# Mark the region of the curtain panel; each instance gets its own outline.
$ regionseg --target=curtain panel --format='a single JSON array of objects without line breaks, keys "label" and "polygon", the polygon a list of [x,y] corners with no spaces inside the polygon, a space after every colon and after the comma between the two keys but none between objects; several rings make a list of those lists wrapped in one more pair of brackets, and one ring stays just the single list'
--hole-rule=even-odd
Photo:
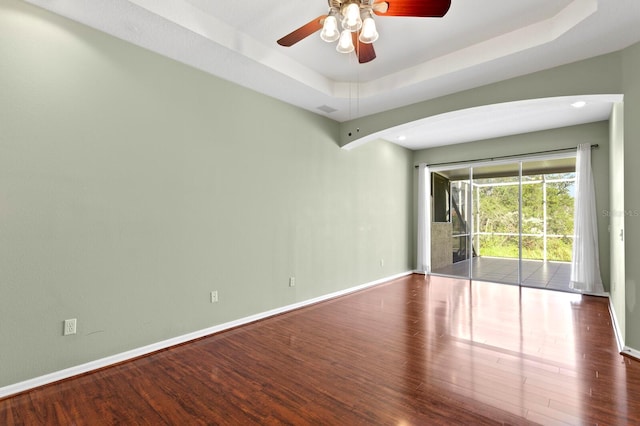
[{"label": "curtain panel", "polygon": [[582,144],[577,147],[574,219],[573,259],[571,270],[570,287],[578,291],[592,293],[604,293],[599,264],[599,252],[597,226],[597,215],[595,199],[595,189],[591,164],[591,144]]}]

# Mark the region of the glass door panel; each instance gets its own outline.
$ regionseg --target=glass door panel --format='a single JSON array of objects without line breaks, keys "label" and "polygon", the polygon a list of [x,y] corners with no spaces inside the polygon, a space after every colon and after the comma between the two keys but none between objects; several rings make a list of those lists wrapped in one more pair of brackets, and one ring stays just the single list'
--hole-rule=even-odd
[{"label": "glass door panel", "polygon": [[544,260],[544,243],[543,239],[545,224],[543,184],[544,179],[544,175],[538,173],[534,168],[532,171],[529,163],[523,163],[522,190],[522,258],[533,260]]},{"label": "glass door panel", "polygon": [[575,173],[575,158],[557,158],[544,160],[534,160],[523,162],[522,169],[522,219],[523,225],[522,234],[522,286],[568,289],[572,246]]},{"label": "glass door panel", "polygon": [[431,264],[433,273],[468,278],[470,277],[471,241],[471,185],[469,168],[461,168],[442,171],[437,171],[432,174],[432,204],[431,245]]},{"label": "glass door panel", "polygon": [[575,173],[571,172],[560,175],[558,174],[546,175],[546,193],[547,223],[546,256],[548,261],[571,262],[572,258],[572,251],[574,227],[574,215]]},{"label": "glass door panel", "polygon": [[473,169],[473,191],[474,199],[473,244],[476,256],[473,262],[472,279],[519,284],[520,244],[520,168],[519,163],[511,163],[477,167]]}]

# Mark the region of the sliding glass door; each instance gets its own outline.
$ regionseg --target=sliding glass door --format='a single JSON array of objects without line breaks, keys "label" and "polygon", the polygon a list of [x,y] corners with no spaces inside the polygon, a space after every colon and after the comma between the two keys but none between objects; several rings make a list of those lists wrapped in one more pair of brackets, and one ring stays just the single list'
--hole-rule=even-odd
[{"label": "sliding glass door", "polygon": [[[431,167],[430,225],[431,273],[436,274],[519,285],[568,289],[568,272],[571,250],[575,158],[565,156],[480,164],[469,167]],[[557,285],[550,285],[553,276],[563,282]]]}]

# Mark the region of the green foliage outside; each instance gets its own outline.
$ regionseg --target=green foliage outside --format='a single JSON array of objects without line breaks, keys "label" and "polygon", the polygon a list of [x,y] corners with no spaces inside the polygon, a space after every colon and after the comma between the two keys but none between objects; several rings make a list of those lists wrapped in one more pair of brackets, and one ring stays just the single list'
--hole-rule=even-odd
[{"label": "green foliage outside", "polygon": [[[474,245],[480,256],[511,257],[518,258],[518,249],[519,217],[518,210],[519,194],[518,185],[492,185],[479,187],[479,199],[474,206],[477,231],[483,233],[494,233],[517,234],[512,236],[504,235],[477,235]],[[547,235],[557,235],[561,237],[547,237],[547,260],[571,262],[572,246],[574,198],[572,194],[574,181],[561,181],[546,183],[547,223]],[[543,175],[523,177],[522,194],[522,255],[524,259],[543,259],[543,241],[544,223],[543,186],[542,182],[526,184],[527,181],[542,180]],[[514,179],[508,178],[476,179],[477,184],[505,183]],[[546,175],[546,179],[574,179],[574,173]],[[533,234],[539,236],[526,236],[526,234]]]}]

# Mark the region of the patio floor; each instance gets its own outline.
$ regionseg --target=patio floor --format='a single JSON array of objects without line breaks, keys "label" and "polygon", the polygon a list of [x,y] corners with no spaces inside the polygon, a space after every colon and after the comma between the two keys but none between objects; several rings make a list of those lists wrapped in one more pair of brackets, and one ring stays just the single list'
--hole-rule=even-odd
[{"label": "patio floor", "polygon": [[[522,260],[522,282],[523,286],[574,292],[569,286],[570,280],[571,263],[550,261],[528,260]],[[472,261],[472,276],[474,280],[513,284],[518,284],[518,259],[509,258],[475,257]],[[469,277],[469,261],[467,260],[433,270],[432,273],[440,275]]]}]

